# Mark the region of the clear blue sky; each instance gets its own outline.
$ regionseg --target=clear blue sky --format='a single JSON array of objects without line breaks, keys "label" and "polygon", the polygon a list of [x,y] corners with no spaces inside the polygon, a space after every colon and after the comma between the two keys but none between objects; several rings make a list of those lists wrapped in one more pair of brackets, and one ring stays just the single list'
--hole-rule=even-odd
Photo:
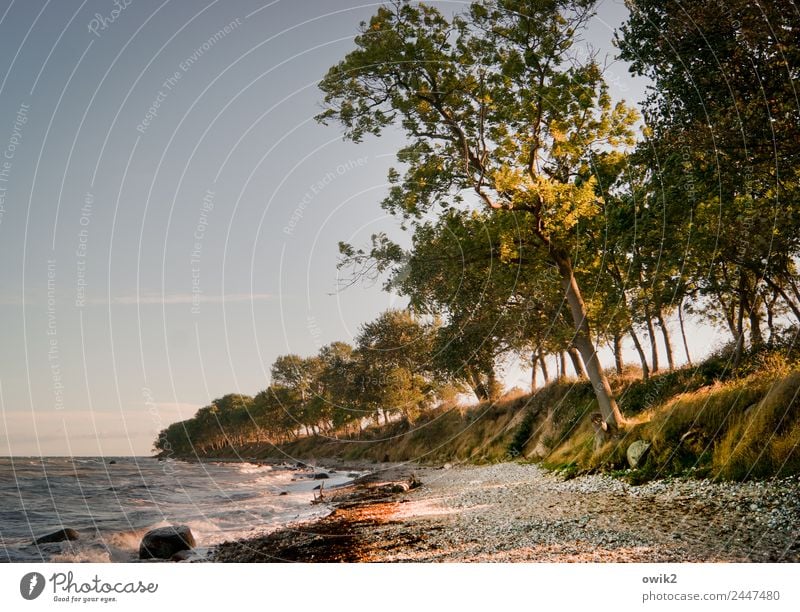
[{"label": "clear blue sky", "polygon": [[[0,243],[2,247],[0,310],[0,454],[147,454],[157,430],[227,392],[255,393],[267,385],[270,363],[282,352],[309,354],[333,339],[351,340],[359,325],[399,301],[375,288],[360,287],[335,295],[337,241],[363,242],[376,230],[398,234],[397,223],[378,208],[399,139],[391,135],[359,145],[343,142],[336,127],[321,127],[312,120],[321,103],[316,83],[329,66],[350,50],[358,22],[372,15],[377,5],[346,0],[249,0],[196,2],[187,0],[26,0],[0,4],[0,198]],[[603,1],[588,37],[595,46],[611,54],[611,32],[626,16],[621,0]],[[638,102],[644,83],[630,78],[624,65],[616,64],[607,73],[615,96]],[[461,2],[440,2],[450,11]]]}]

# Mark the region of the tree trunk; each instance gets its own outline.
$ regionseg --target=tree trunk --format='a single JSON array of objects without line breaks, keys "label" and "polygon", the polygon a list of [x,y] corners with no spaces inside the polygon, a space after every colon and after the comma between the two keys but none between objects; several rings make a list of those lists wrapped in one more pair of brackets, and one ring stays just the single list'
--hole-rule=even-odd
[{"label": "tree trunk", "polygon": [[659,368],[658,349],[654,326],[652,320],[649,310],[649,307],[646,307],[645,314],[646,324],[651,346],[651,362],[652,366],[651,371],[654,374],[658,372]]},{"label": "tree trunk", "polygon": [[738,313],[736,323],[736,341],[733,360],[733,367],[735,368],[739,365],[743,351],[744,341],[744,329],[743,325],[745,308],[744,287],[744,272],[740,273],[739,298]]},{"label": "tree trunk", "polygon": [[487,390],[487,398],[491,401],[498,399],[502,394],[502,386],[497,380],[494,368],[492,368],[487,374],[487,380],[486,384]]},{"label": "tree trunk", "polygon": [[753,301],[753,305],[750,309],[749,314],[750,332],[751,348],[756,350],[762,347],[764,343],[761,327],[761,320],[760,307],[758,303],[758,296]]},{"label": "tree trunk", "polygon": [[551,250],[553,258],[558,267],[566,299],[569,306],[574,325],[575,335],[573,343],[580,353],[583,360],[597,399],[601,415],[607,427],[604,431],[611,434],[625,423],[614,397],[607,379],[603,372],[594,346],[591,339],[591,334],[586,307],[573,271],[571,261],[567,255]]},{"label": "tree trunk", "polygon": [[531,394],[535,392],[537,388],[537,384],[536,375],[537,372],[538,354],[533,352],[531,360],[531,368],[532,366],[531,375],[531,379],[530,388]]},{"label": "tree trunk", "polygon": [[[795,297],[799,302],[800,300],[800,291],[790,275],[786,277],[787,282],[792,290]],[[765,279],[766,281],[766,276]]]},{"label": "tree trunk", "polygon": [[678,306],[678,314],[682,338],[686,357],[688,365],[692,367],[692,363],[688,344],[685,329],[682,307],[682,299]]},{"label": "tree trunk", "polygon": [[616,370],[618,375],[622,376],[624,369],[624,364],[622,350],[622,337],[619,332],[615,332],[613,338],[613,349],[615,360],[615,364]]},{"label": "tree trunk", "polygon": [[568,351],[570,357],[577,377],[581,379],[589,379],[587,374],[579,352],[575,347],[571,347]]},{"label": "tree trunk", "polygon": [[628,332],[632,339],[640,359],[644,381],[649,379],[649,369],[644,350],[638,337],[632,325],[628,327]]},{"label": "tree trunk", "polygon": [[480,377],[471,367],[465,368],[465,373],[467,377],[467,382],[475,395],[479,402],[487,400],[488,396],[487,390]]},{"label": "tree trunk", "polygon": [[[776,282],[765,276],[763,280],[777,293],[781,296],[787,305],[792,311],[796,318],[800,321],[800,310],[794,302]],[[790,285],[796,292],[796,289],[794,285],[790,283]]]},{"label": "tree trunk", "polygon": [[564,379],[567,377],[566,370],[566,352],[562,350],[559,354],[559,379]]},{"label": "tree trunk", "polygon": [[539,364],[541,369],[544,380],[545,385],[549,383],[549,374],[546,363],[545,357],[543,353],[539,353]]},{"label": "tree trunk", "polygon": [[776,338],[776,329],[774,323],[774,310],[775,304],[779,296],[778,296],[777,292],[773,292],[773,297],[769,302],[765,301],[765,307],[767,315],[767,325],[769,332],[769,337],[767,341],[768,346],[772,347]]},{"label": "tree trunk", "polygon": [[663,339],[665,344],[669,369],[672,372],[675,368],[673,353],[668,329],[663,316],[661,308],[659,307],[656,312],[657,318],[662,334]]}]

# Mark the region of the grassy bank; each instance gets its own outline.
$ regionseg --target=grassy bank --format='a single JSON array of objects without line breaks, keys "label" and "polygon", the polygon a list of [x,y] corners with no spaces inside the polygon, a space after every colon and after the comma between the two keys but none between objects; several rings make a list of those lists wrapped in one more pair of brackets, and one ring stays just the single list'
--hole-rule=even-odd
[{"label": "grassy bank", "polygon": [[[554,382],[532,394],[520,394],[468,407],[442,407],[413,422],[401,421],[367,429],[356,438],[306,437],[282,446],[279,453],[272,445],[254,445],[219,451],[216,456],[237,455],[250,458],[268,458],[284,453],[292,457],[317,460],[416,461],[424,463],[464,462],[485,463],[512,460],[535,461],[569,475],[599,471],[616,473],[636,482],[676,475],[742,480],[800,473],[800,367],[775,353],[750,356],[736,371],[731,371],[726,355],[714,356],[698,366],[657,375],[643,382],[635,372],[612,378],[612,384],[628,423],[623,434],[596,450],[590,416],[598,408],[589,383],[572,380]],[[637,469],[630,469],[625,452],[638,439],[651,445]]]}]

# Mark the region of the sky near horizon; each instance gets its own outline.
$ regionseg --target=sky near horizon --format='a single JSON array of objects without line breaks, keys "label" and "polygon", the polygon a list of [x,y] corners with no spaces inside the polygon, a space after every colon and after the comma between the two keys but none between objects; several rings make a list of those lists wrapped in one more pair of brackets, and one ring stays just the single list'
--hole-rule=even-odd
[{"label": "sky near horizon", "polygon": [[[403,301],[372,286],[337,292],[337,242],[363,243],[377,230],[399,238],[399,224],[378,207],[400,138],[393,133],[357,145],[343,141],[337,126],[320,126],[313,120],[322,99],[316,83],[350,48],[359,22],[369,18],[379,4],[347,0],[251,0],[192,2],[185,0],[26,0],[0,3],[0,239],[4,264],[0,268],[0,455],[148,455],[157,431],[227,392],[254,394],[267,385],[270,365],[280,353],[312,354],[331,340],[352,341],[360,324]],[[627,15],[622,0],[603,0],[586,38],[603,53],[613,54],[612,32]],[[606,72],[613,96],[638,104],[646,86],[618,61]],[[698,330],[691,342],[700,353],[714,338]],[[524,384],[530,373],[512,368],[507,384]],[[465,2],[432,2],[452,12]]]}]

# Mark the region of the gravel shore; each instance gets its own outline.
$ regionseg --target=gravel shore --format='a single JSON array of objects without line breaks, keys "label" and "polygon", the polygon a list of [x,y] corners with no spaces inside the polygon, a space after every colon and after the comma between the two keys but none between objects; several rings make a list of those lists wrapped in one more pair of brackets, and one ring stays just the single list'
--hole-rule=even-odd
[{"label": "gravel shore", "polygon": [[239,562],[279,561],[458,562],[800,562],[800,478],[748,483],[718,483],[696,480],[659,481],[635,487],[615,478],[595,474],[566,480],[535,465],[507,463],[488,466],[422,467],[408,465],[387,467],[342,489],[329,492],[326,501],[334,506],[330,516],[253,539],[226,543],[214,550],[212,560]]}]

